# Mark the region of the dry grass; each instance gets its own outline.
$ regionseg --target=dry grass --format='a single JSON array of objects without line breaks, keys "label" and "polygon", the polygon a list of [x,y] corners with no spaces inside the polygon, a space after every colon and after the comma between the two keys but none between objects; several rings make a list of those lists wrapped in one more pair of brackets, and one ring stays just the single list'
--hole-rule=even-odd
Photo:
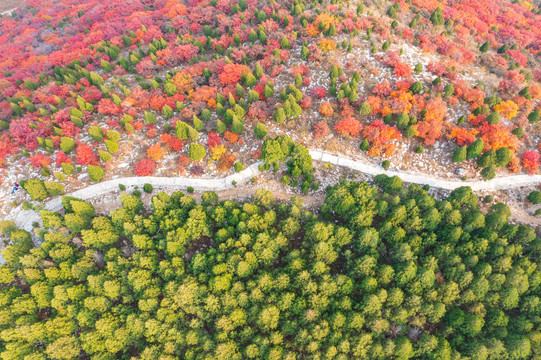
[{"label": "dry grass", "polygon": [[24,0],[1,0],[0,3],[0,13],[19,7],[19,6],[24,5]]}]

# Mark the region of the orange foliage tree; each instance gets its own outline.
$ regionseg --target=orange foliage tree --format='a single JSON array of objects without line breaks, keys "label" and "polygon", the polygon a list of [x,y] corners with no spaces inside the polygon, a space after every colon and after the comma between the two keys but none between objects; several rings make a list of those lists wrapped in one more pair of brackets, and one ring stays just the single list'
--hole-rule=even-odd
[{"label": "orange foliage tree", "polygon": [[447,111],[446,103],[440,98],[433,98],[427,103],[425,116],[423,121],[418,122],[415,126],[417,135],[424,139],[425,145],[433,145],[438,138],[442,135],[443,123],[443,119]]},{"label": "orange foliage tree", "polygon": [[147,156],[150,160],[154,161],[158,161],[159,160],[163,157],[164,153],[164,151],[162,147],[158,144],[155,144],[147,149]]},{"label": "orange foliage tree", "polygon": [[341,120],[335,124],[334,129],[338,134],[344,136],[344,135],[354,137],[360,133],[362,126],[360,122],[351,117],[348,117]]},{"label": "orange foliage tree", "polygon": [[320,106],[318,110],[319,110],[320,114],[326,117],[328,117],[333,115],[333,110],[332,105],[328,102],[323,102]]},{"label": "orange foliage tree", "polygon": [[227,85],[233,85],[238,83],[242,75],[246,76],[251,72],[249,68],[245,65],[239,64],[226,64],[223,68],[221,73],[219,74],[219,78],[222,84]]}]

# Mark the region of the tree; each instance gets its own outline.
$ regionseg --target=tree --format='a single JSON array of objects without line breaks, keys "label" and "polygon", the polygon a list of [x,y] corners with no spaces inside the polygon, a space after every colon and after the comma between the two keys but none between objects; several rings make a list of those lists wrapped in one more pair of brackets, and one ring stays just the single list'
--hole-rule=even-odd
[{"label": "tree", "polygon": [[477,140],[470,144],[467,148],[467,153],[466,158],[468,159],[472,159],[478,157],[481,153],[484,147],[484,144],[482,139],[477,139]]},{"label": "tree", "polygon": [[495,176],[495,167],[493,166],[489,166],[484,168],[483,168],[481,172],[483,179],[487,181],[493,179]]},{"label": "tree", "polygon": [[528,196],[528,200],[533,204],[540,204],[541,202],[541,191],[531,191]]},{"label": "tree", "polygon": [[90,177],[93,181],[98,182],[103,178],[104,174],[104,172],[102,168],[98,166],[88,165],[88,172]]},{"label": "tree", "polygon": [[140,176],[149,176],[153,174],[155,172],[156,168],[156,163],[153,161],[149,159],[141,159],[135,166],[135,175]]},{"label": "tree", "polygon": [[369,115],[371,111],[371,108],[369,103],[365,101],[362,103],[361,104],[359,110],[359,114],[362,115]]},{"label": "tree", "polygon": [[360,122],[351,117],[348,117],[341,120],[335,124],[334,129],[339,135],[345,136],[349,136],[354,137],[358,135],[362,129],[362,126]]},{"label": "tree", "polygon": [[274,115],[274,119],[276,123],[282,123],[285,121],[286,117],[286,115],[283,108],[279,108],[275,111]]},{"label": "tree", "polygon": [[479,49],[482,53],[486,53],[490,48],[490,44],[487,40],[487,42],[483,43]]},{"label": "tree", "polygon": [[523,166],[527,171],[530,175],[535,173],[539,168],[540,160],[541,157],[538,151],[528,151],[524,153],[522,160]]},{"label": "tree", "polygon": [[437,7],[434,11],[430,17],[430,21],[432,22],[434,26],[438,26],[443,25],[444,21],[441,7]]},{"label": "tree", "polygon": [[206,156],[206,152],[203,146],[200,145],[196,143],[191,143],[189,149],[189,155],[191,160],[197,162],[201,160]]},{"label": "tree", "polygon": [[320,104],[319,110],[320,114],[324,116],[325,117],[329,117],[333,115],[333,109],[331,104],[327,102],[323,102],[321,106]]},{"label": "tree", "polygon": [[255,136],[259,139],[263,139],[267,134],[267,130],[265,125],[262,123],[257,123],[255,127],[254,132]]}]

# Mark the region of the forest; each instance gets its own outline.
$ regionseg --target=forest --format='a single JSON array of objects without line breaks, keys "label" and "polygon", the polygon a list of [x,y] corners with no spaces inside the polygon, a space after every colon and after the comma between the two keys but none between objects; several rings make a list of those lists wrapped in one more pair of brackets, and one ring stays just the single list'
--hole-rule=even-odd
[{"label": "forest", "polygon": [[374,178],[375,186],[365,182],[343,181],[327,189],[325,201],[319,209],[307,210],[298,197],[286,202],[275,201],[272,193],[260,188],[250,202],[220,201],[216,193],[206,192],[199,203],[181,191],[153,195],[150,208],[145,208],[138,194],[121,193],[122,206],[106,214],[97,214],[93,206],[74,197],[62,197],[63,212],[40,211],[44,226],[34,230],[42,245],[34,248],[31,234],[15,227],[12,221],[0,221],[0,229],[12,244],[2,252],[7,264],[0,266],[0,359],[6,359],[325,359],[534,359],[541,356],[540,299],[541,276],[539,268],[541,241],[530,226],[509,224],[510,207],[497,202],[484,213],[475,194],[465,186],[438,201],[419,185],[405,186],[399,178],[381,175]]}]

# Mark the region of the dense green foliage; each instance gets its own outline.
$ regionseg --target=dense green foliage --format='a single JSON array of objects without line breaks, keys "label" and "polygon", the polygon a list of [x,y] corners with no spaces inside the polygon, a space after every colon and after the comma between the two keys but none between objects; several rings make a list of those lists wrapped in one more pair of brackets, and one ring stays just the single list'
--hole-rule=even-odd
[{"label": "dense green foliage", "polygon": [[2,252],[8,264],[0,267],[0,358],[5,359],[263,359],[521,359],[541,357],[539,259],[541,243],[531,228],[508,224],[509,208],[503,204],[494,204],[486,215],[479,210],[478,199],[468,187],[459,188],[439,202],[416,184],[404,189],[400,178],[380,175],[375,180],[381,190],[364,183],[344,182],[329,189],[319,217],[303,208],[299,199],[277,205],[271,193],[261,189],[254,196],[253,203],[219,202],[216,193],[205,193],[200,203],[178,191],[170,196],[160,192],[151,199],[152,211],[144,211],[141,199],[122,193],[122,207],[105,216],[97,216],[92,206],[73,198],[63,197],[65,215],[41,211],[46,230],[36,231],[43,241],[41,247],[31,249],[30,235],[6,223],[2,231],[11,234],[12,245]]}]

